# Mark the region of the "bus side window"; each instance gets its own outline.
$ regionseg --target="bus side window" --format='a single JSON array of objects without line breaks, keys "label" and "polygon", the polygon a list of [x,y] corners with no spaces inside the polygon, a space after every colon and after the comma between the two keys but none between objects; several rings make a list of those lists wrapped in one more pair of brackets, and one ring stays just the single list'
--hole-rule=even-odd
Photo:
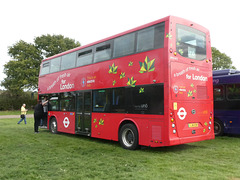
[{"label": "bus side window", "polygon": [[43,75],[48,74],[50,71],[50,61],[46,61],[45,63],[44,61],[41,67],[41,73],[39,74]]},{"label": "bus side window", "polygon": [[105,42],[103,43],[102,43],[98,45],[97,45],[95,54],[94,55],[94,63],[100,62],[105,60],[109,60],[111,57],[112,48],[111,47],[111,43],[109,42]]},{"label": "bus side window", "polygon": [[232,85],[227,85],[227,98],[230,100],[240,100],[240,84],[230,84]]},{"label": "bus side window", "polygon": [[110,110],[110,96],[111,90],[107,90],[103,89],[104,90],[97,90],[93,92],[93,112],[109,112]]},{"label": "bus side window", "polygon": [[51,60],[51,62],[50,73],[52,73],[56,72],[60,70],[60,67],[61,57],[57,57],[59,58],[55,58]]},{"label": "bus side window", "polygon": [[83,49],[85,50],[83,51],[78,52],[77,63],[76,65],[77,67],[87,65],[92,63],[93,53],[92,54],[92,49],[88,50]]},{"label": "bus side window", "polygon": [[72,52],[74,53],[67,54],[63,56],[62,57],[61,66],[61,70],[65,70],[67,69],[74,68],[75,66],[76,56],[76,52]]},{"label": "bus side window", "polygon": [[214,91],[213,89],[214,95],[214,101],[220,101],[224,100],[224,86],[220,85],[216,85],[215,87],[214,85]]}]

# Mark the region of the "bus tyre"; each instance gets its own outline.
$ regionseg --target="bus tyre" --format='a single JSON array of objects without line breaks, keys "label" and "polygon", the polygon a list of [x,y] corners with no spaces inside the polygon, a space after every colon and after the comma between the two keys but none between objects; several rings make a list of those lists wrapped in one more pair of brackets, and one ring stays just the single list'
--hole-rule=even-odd
[{"label": "bus tyre", "polygon": [[53,134],[57,134],[57,122],[55,118],[52,118],[51,122],[50,123],[50,130]]},{"label": "bus tyre", "polygon": [[224,132],[224,126],[222,122],[218,119],[215,118],[214,121],[214,132],[215,136],[222,136]]},{"label": "bus tyre", "polygon": [[133,124],[126,124],[122,126],[119,132],[119,141],[122,147],[125,149],[131,150],[135,150],[139,148],[138,139],[138,131],[135,125]]}]

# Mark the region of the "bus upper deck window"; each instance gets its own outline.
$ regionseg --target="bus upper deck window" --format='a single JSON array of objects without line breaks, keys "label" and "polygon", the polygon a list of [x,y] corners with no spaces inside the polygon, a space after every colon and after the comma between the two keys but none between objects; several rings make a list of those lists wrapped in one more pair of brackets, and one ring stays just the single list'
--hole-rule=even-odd
[{"label": "bus upper deck window", "polygon": [[204,60],[206,57],[206,34],[191,27],[186,26],[178,24],[177,23],[177,28],[176,35],[177,33],[176,45],[177,53],[184,57],[197,60]]}]

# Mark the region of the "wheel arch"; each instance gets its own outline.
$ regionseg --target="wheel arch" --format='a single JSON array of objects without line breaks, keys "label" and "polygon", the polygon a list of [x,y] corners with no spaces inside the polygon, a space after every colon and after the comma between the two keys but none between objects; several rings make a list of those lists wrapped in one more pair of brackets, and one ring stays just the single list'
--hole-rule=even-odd
[{"label": "wheel arch", "polygon": [[120,130],[122,127],[123,126],[126,124],[131,124],[135,125],[136,129],[137,127],[138,135],[139,140],[140,138],[139,127],[136,122],[132,119],[128,118],[125,119],[124,119],[119,123],[118,130],[118,142],[119,140],[119,134]]}]

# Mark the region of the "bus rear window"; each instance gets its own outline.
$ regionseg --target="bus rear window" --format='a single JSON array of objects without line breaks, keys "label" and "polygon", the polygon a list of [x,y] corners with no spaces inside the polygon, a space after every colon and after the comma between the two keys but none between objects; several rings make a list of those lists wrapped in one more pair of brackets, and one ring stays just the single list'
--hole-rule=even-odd
[{"label": "bus rear window", "polygon": [[184,57],[197,60],[204,60],[206,57],[206,34],[193,28],[178,24],[176,26],[177,29],[176,30],[177,37],[176,35],[176,47],[178,54],[179,54]]}]

